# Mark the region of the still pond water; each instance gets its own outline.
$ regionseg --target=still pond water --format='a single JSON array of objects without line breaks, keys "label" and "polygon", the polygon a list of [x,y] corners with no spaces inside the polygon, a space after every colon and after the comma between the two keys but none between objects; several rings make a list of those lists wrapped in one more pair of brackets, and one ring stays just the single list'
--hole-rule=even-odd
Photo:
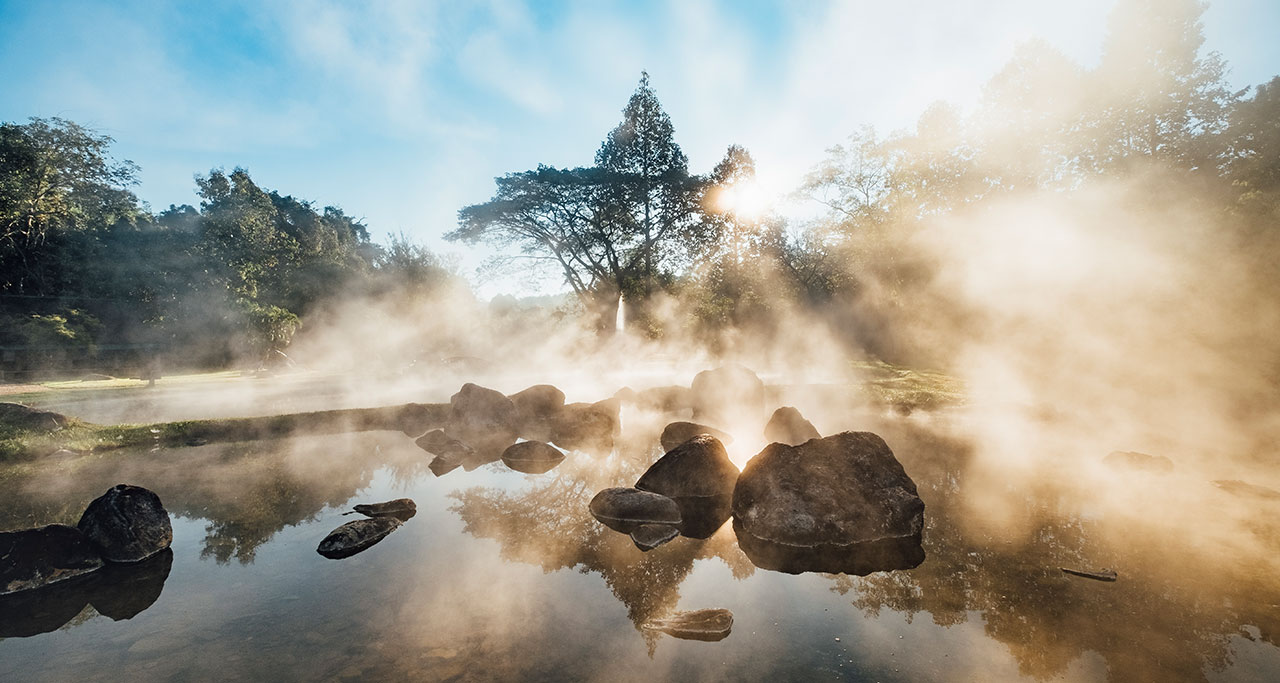
[{"label": "still pond water", "polygon": [[[131,483],[155,490],[175,519],[172,553],[85,586],[48,589],[36,603],[0,605],[0,681],[189,680],[520,680],[1215,681],[1280,680],[1280,588],[1274,565],[1274,512],[1265,502],[1244,504],[1207,485],[1193,503],[1212,509],[1221,522],[1189,535],[1179,530],[1177,502],[1160,497],[1167,486],[1139,476],[1119,505],[1085,485],[1072,488],[1019,485],[965,466],[966,446],[918,422],[886,419],[872,428],[884,437],[917,483],[926,505],[925,561],[914,569],[855,576],[811,573],[792,575],[757,568],[738,547],[731,522],[703,541],[682,537],[647,553],[591,518],[587,503],[602,487],[630,485],[659,454],[658,448],[599,458],[575,452],[549,473],[524,475],[496,462],[436,476],[426,467],[431,458],[402,435],[383,432],[105,454],[49,463],[8,481],[0,506],[0,529],[75,522],[85,505],[115,483]],[[377,545],[346,560],[327,560],[315,548],[352,505],[402,497],[415,499],[419,513]],[[642,628],[647,620],[706,607],[732,611],[732,632],[716,643],[680,639]],[[1115,584],[1067,576],[1058,567],[1119,570]]]}]

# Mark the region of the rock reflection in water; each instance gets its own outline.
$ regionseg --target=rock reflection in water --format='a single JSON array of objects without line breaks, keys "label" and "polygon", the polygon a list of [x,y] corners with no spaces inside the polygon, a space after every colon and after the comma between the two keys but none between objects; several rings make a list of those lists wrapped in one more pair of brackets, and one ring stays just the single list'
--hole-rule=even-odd
[{"label": "rock reflection in water", "polygon": [[716,496],[687,496],[673,497],[681,513],[681,521],[678,527],[681,535],[693,539],[709,539],[731,516],[732,494]]},{"label": "rock reflection in water", "polygon": [[925,558],[920,536],[881,539],[875,541],[845,545],[820,544],[813,546],[797,546],[778,543],[758,538],[744,531],[741,524],[735,521],[734,528],[739,546],[749,559],[759,568],[794,574],[816,572],[864,576],[876,572],[911,569],[920,565]]},{"label": "rock reflection in water", "polygon": [[0,596],[0,638],[26,637],[54,631],[69,623],[91,605],[97,613],[117,621],[130,619],[152,606],[161,595],[172,566],[173,552],[166,549],[141,562],[128,564],[109,564],[93,573],[31,591]]},{"label": "rock reflection in water", "polygon": [[678,612],[666,618],[651,620],[643,624],[643,628],[650,631],[658,631],[680,639],[713,642],[723,640],[731,633],[733,622],[733,614],[727,609],[703,609],[689,612]]}]

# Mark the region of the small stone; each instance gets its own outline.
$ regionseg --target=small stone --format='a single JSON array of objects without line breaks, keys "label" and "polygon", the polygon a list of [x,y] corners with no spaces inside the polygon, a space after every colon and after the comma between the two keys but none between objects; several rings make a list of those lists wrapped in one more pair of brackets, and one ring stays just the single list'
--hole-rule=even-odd
[{"label": "small stone", "polygon": [[354,506],[353,511],[371,517],[393,517],[403,522],[408,520],[416,515],[416,503],[407,497],[381,503],[371,504],[359,504]]}]

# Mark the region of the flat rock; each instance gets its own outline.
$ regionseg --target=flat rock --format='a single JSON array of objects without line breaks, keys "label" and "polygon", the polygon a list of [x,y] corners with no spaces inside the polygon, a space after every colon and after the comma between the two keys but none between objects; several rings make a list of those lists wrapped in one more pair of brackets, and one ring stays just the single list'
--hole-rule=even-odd
[{"label": "flat rock", "polygon": [[718,424],[736,424],[745,420],[753,422],[762,418],[764,411],[764,384],[755,373],[742,365],[730,364],[718,368],[698,373],[691,384],[691,404],[694,421],[703,420]]},{"label": "flat rock", "polygon": [[820,434],[813,425],[795,407],[785,406],[779,408],[773,413],[764,430],[764,435],[767,441],[785,444],[794,446],[799,445],[811,439],[821,438]]},{"label": "flat rock", "polygon": [[722,640],[730,634],[733,623],[733,614],[727,609],[704,609],[687,612],[678,612],[666,618],[649,620],[642,625],[643,629],[659,631],[677,638],[712,642]]},{"label": "flat rock", "polygon": [[660,442],[664,451],[670,451],[692,438],[699,435],[709,435],[715,437],[723,443],[733,443],[733,437],[725,432],[706,425],[684,421],[677,421],[666,425],[660,437]]},{"label": "flat rock", "polygon": [[395,517],[376,517],[372,518],[356,520],[342,525],[332,531],[320,542],[316,552],[329,559],[342,559],[354,555],[367,549],[380,541],[403,524]]},{"label": "flat rock", "polygon": [[369,504],[358,504],[352,507],[355,512],[370,517],[393,517],[403,522],[408,520],[416,515],[416,503],[407,497],[381,503]]},{"label": "flat rock", "polygon": [[616,399],[609,399],[594,403],[573,403],[564,406],[552,421],[551,432],[551,440],[557,445],[566,449],[586,451],[600,455],[608,454],[613,448],[615,439],[620,433],[620,402]]},{"label": "flat rock", "polygon": [[773,443],[747,463],[734,488],[732,509],[741,546],[750,545],[752,540],[762,541],[756,546],[764,551],[773,546],[809,551],[815,558],[824,558],[829,550],[837,555],[855,545],[873,549],[878,545],[919,545],[924,524],[924,505],[914,484],[881,437],[868,432],[845,432],[795,446]]},{"label": "flat rock", "polygon": [[1138,452],[1116,451],[1109,454],[1103,459],[1103,463],[1108,466],[1117,469],[1137,470],[1158,473],[1165,473],[1172,472],[1174,464],[1168,457],[1158,456]]},{"label": "flat rock", "polygon": [[169,547],[172,541],[172,527],[170,518],[157,494],[145,488],[119,483],[91,502],[82,515],[77,525],[105,560],[112,562],[136,562],[147,558]]},{"label": "flat rock", "polygon": [[0,595],[30,590],[67,580],[100,569],[104,564],[96,549],[78,528],[56,524],[38,528],[16,531],[0,532]]},{"label": "flat rock", "polygon": [[739,473],[737,468],[730,460],[721,442],[714,436],[702,434],[685,441],[655,462],[636,482],[635,488],[662,494],[668,497],[701,497],[722,496],[732,494]]},{"label": "flat rock", "polygon": [[64,427],[67,421],[66,417],[58,413],[36,409],[20,404],[14,403],[0,402],[0,425],[6,425],[24,430],[43,431],[55,431]]},{"label": "flat rock", "polygon": [[467,383],[450,399],[451,407],[447,425],[448,433],[469,442],[475,438],[488,438],[498,434],[516,435],[519,430],[519,417],[515,404],[507,397],[500,392],[471,383]]},{"label": "flat rock", "polygon": [[679,529],[675,526],[667,524],[642,524],[634,529],[630,534],[634,544],[642,551],[649,551],[672,540],[680,535]]},{"label": "flat rock", "polygon": [[520,472],[532,474],[539,474],[547,472],[561,463],[565,457],[564,453],[550,445],[539,441],[525,441],[508,446],[501,455],[502,462],[512,469]]},{"label": "flat rock", "polygon": [[623,533],[630,533],[641,525],[652,524],[679,525],[681,521],[680,510],[673,500],[660,494],[629,488],[610,488],[600,491],[589,504],[590,511],[595,518],[610,528]]}]

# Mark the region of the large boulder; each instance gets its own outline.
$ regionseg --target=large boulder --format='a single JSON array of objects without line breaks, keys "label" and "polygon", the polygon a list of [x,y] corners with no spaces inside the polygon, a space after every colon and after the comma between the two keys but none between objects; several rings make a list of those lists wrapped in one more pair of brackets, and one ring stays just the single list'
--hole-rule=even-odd
[{"label": "large boulder", "polygon": [[500,392],[467,382],[456,394],[451,397],[451,408],[446,430],[450,434],[470,443],[475,439],[485,439],[500,435],[509,435],[513,437],[519,432],[519,417],[515,404]]},{"label": "large boulder", "polygon": [[558,446],[572,450],[579,450],[601,455],[608,454],[613,448],[615,439],[620,433],[620,402],[616,399],[609,399],[594,403],[574,403],[566,405],[560,410],[552,422],[551,439]]},{"label": "large boulder", "polygon": [[551,445],[538,441],[525,441],[508,446],[501,455],[502,462],[512,469],[521,472],[531,474],[539,474],[547,472],[561,463],[565,457],[563,453]]},{"label": "large boulder", "polygon": [[725,443],[733,443],[733,437],[725,432],[706,425],[684,421],[677,421],[666,425],[660,437],[660,442],[664,451],[670,451],[692,438],[699,435],[710,435]]},{"label": "large boulder", "polygon": [[342,525],[330,532],[318,545],[317,552],[328,559],[342,559],[359,553],[379,542],[389,534],[401,526],[402,522],[394,517],[376,517],[372,518],[356,520]]},{"label": "large boulder", "polygon": [[517,410],[520,435],[529,439],[545,440],[550,438],[551,422],[565,404],[565,394],[554,386],[545,384],[532,386],[509,396]]},{"label": "large boulder", "polygon": [[67,421],[66,417],[58,413],[36,409],[21,404],[0,402],[0,425],[8,426],[27,431],[55,431],[64,427]]},{"label": "large boulder", "polygon": [[104,564],[96,549],[78,528],[56,524],[39,528],[16,531],[0,532],[0,595],[30,590],[70,579],[100,569]]},{"label": "large boulder", "polygon": [[636,481],[635,488],[661,494],[668,497],[712,497],[732,494],[739,472],[728,456],[722,443],[714,436],[703,434],[689,439],[661,457]]},{"label": "large boulder", "polygon": [[668,525],[678,525],[681,521],[680,510],[673,500],[662,495],[630,488],[611,488],[600,491],[589,504],[589,510],[596,519],[610,528],[623,533],[631,533],[643,525],[651,524]]},{"label": "large boulder", "polygon": [[924,559],[920,544],[924,521],[924,505],[914,484],[881,437],[867,432],[845,432],[795,446],[773,443],[747,463],[734,488],[732,508],[740,545],[757,566],[791,572],[816,571],[859,574],[918,565]]},{"label": "large boulder", "polygon": [[691,385],[691,403],[693,420],[725,425],[740,423],[744,420],[754,422],[762,419],[765,405],[764,384],[754,372],[741,365],[730,364],[715,369],[701,372],[695,376]]},{"label": "large boulder", "polygon": [[77,525],[105,560],[112,562],[138,562],[169,547],[172,541],[172,527],[169,515],[156,493],[142,487],[119,484],[91,502],[82,515]]},{"label": "large boulder", "polygon": [[764,430],[764,435],[767,441],[785,444],[794,446],[802,444],[811,439],[821,438],[820,434],[813,425],[795,407],[785,406],[779,408],[773,413]]}]

